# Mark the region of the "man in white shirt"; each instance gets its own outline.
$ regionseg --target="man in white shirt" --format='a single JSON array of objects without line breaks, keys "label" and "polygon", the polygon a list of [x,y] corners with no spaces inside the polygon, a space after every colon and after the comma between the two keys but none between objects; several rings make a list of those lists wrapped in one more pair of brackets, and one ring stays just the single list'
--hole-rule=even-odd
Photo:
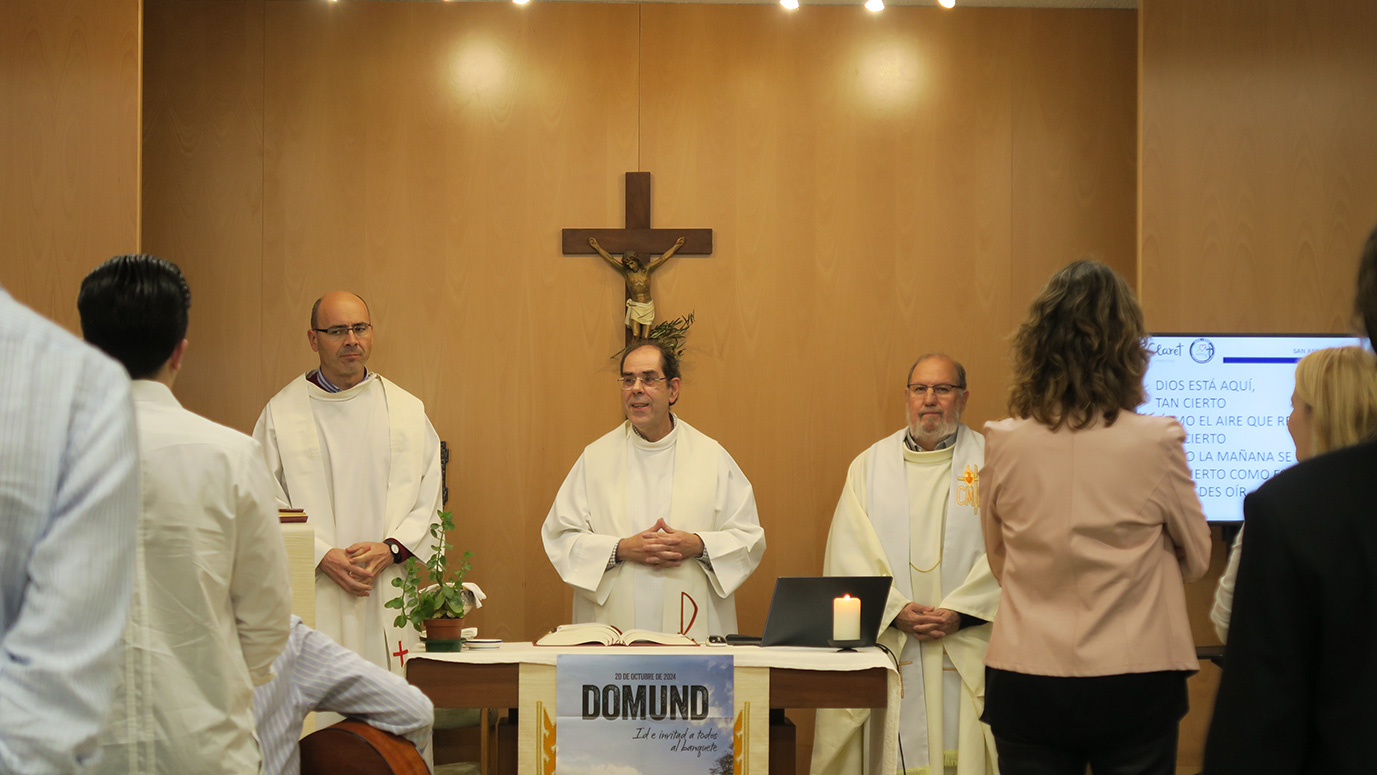
[{"label": "man in white shirt", "polygon": [[79,773],[97,751],[97,738],[109,710],[129,606],[138,497],[137,447],[128,379],[119,365],[19,303],[0,288],[0,772],[40,775]]},{"label": "man in white shirt", "polygon": [[377,665],[401,672],[401,662],[391,655],[418,642],[415,630],[391,627],[395,616],[383,606],[396,592],[390,581],[401,576],[399,564],[414,555],[424,562],[432,547],[427,535],[441,502],[439,439],[420,400],[365,367],[372,351],[374,332],[367,304],[354,293],[332,292],[316,301],[306,339],[319,358],[319,367],[294,379],[269,401],[258,420],[253,436],[261,443],[278,486],[278,499],[286,506],[303,509],[315,530],[317,629]]},{"label": "man in white shirt", "polygon": [[264,760],[263,775],[298,775],[300,768],[299,738],[306,715],[315,711],[326,711],[362,720],[377,728],[409,739],[423,756],[427,752],[435,713],[431,701],[418,689],[399,676],[373,664],[292,616],[289,641],[273,665],[274,679],[254,690],[253,704]]},{"label": "man in white shirt", "polygon": [[252,688],[271,679],[271,666],[288,637],[290,597],[286,558],[270,479],[257,444],[248,437],[183,409],[171,392],[185,357],[190,291],[178,267],[167,261],[143,254],[110,258],[83,280],[78,300],[84,338],[122,363],[131,375],[140,445],[142,507],[133,557],[134,587],[116,697],[95,770],[100,773],[249,773],[260,768],[260,755],[253,731]]},{"label": "man in white shirt", "polygon": [[[984,436],[959,422],[969,396],[965,368],[948,356],[934,353],[921,356],[911,368],[905,385],[908,426],[876,443],[852,462],[830,531],[824,563],[825,575],[885,575],[893,578],[879,640],[897,656],[905,693],[899,709],[900,749],[906,771],[979,775],[995,771],[993,736],[978,719],[983,710],[985,653],[1000,593],[986,559],[979,515],[979,470],[984,462]],[[811,771],[816,775],[837,775],[877,771],[880,730],[869,729],[870,750],[864,746],[868,709],[819,711]]]},{"label": "man in white shirt", "polygon": [[757,567],[766,548],[751,485],[729,454],[717,443],[670,412],[682,385],[676,352],[657,340],[642,340],[623,356],[619,381],[626,421],[586,448],[563,483],[541,530],[546,553],[564,581],[574,587],[573,622],[605,622],[624,630],[633,628],[685,634],[697,640],[738,631],[733,594]]}]

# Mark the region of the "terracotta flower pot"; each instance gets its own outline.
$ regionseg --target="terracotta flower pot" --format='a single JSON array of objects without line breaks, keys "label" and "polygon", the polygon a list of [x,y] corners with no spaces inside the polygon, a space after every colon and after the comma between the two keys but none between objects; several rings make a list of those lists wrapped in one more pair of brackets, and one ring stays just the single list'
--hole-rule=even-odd
[{"label": "terracotta flower pot", "polygon": [[439,618],[426,620],[424,623],[427,641],[460,641],[462,637],[461,632],[464,626],[462,619]]}]

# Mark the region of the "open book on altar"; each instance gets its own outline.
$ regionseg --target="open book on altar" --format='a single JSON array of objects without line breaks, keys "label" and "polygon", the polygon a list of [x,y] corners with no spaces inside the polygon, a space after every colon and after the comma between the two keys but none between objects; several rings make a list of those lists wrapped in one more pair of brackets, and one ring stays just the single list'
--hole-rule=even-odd
[{"label": "open book on altar", "polygon": [[562,624],[535,642],[536,646],[569,646],[590,645],[594,646],[639,645],[693,646],[702,645],[685,635],[638,629],[631,629],[624,632],[614,626],[602,623]]}]

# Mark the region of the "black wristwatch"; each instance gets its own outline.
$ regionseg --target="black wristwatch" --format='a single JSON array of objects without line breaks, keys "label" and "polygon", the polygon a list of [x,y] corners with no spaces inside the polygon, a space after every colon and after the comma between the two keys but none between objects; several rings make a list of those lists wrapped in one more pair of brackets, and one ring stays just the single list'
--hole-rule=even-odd
[{"label": "black wristwatch", "polygon": [[402,546],[394,539],[387,539],[385,542],[388,546],[391,552],[393,563],[398,564],[403,561]]}]

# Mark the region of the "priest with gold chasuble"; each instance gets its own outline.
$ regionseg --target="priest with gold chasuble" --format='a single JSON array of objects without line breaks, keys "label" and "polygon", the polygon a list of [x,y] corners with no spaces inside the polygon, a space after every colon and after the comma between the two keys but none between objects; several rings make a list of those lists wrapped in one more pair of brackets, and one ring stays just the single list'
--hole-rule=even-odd
[{"label": "priest with gold chasuble", "polygon": [[[980,719],[984,698],[984,658],[1000,593],[986,559],[979,517],[979,472],[984,460],[984,438],[959,421],[968,397],[964,367],[943,354],[920,356],[910,371],[906,389],[908,427],[874,444],[852,462],[829,534],[824,564],[825,575],[888,575],[893,579],[879,640],[898,657],[903,691],[898,725],[902,771],[916,775],[978,775],[997,772],[993,737]],[[882,734],[868,723],[869,709],[824,710],[818,712],[812,763],[813,775],[851,775],[877,771],[881,763],[864,752],[881,750],[867,737]]]},{"label": "priest with gold chasuble", "polygon": [[253,435],[261,443],[279,488],[278,499],[290,507],[304,509],[315,530],[316,590],[316,628],[373,663],[400,673],[402,661],[391,654],[413,649],[416,632],[395,628],[384,604],[393,594],[392,579],[400,576],[400,563],[415,554],[423,561],[429,553],[428,530],[442,499],[439,439],[420,400],[365,367],[374,341],[367,304],[355,294],[337,291],[320,298],[312,312],[308,341],[321,360],[319,368],[295,379],[270,400],[259,418]]},{"label": "priest with gold chasuble", "polygon": [[546,553],[564,581],[574,587],[573,622],[604,622],[622,629],[634,628],[684,634],[703,643],[710,636],[737,632],[733,594],[757,567],[766,548],[751,485],[729,454],[717,443],[669,412],[681,389],[678,360],[673,350],[655,339],[632,345],[623,359],[620,379],[626,422],[587,447],[563,482],[541,530]]}]

